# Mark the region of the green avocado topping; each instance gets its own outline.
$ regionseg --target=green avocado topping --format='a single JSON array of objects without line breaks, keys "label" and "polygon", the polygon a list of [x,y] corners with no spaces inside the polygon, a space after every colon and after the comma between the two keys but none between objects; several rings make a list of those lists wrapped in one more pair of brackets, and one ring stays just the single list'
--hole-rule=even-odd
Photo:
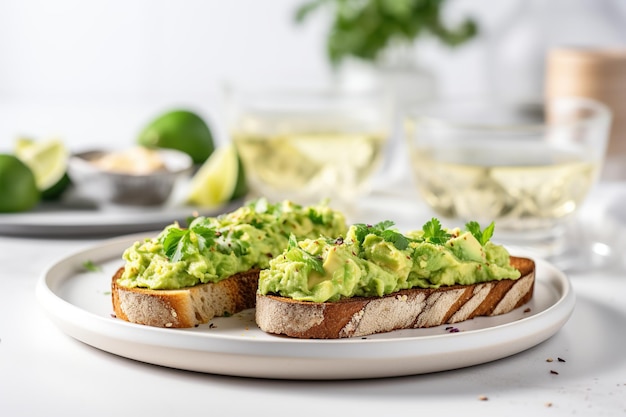
[{"label": "green avocado topping", "polygon": [[347,229],[343,214],[328,207],[326,203],[306,207],[287,201],[271,204],[264,198],[249,203],[230,213],[215,217],[197,217],[190,222],[187,228],[182,228],[176,223],[168,226],[156,237],[135,243],[124,252],[125,270],[118,283],[126,287],[140,287],[152,289],[178,289],[209,282],[217,282],[235,274],[257,268],[267,268],[271,259],[279,255],[288,247],[290,236],[300,239],[344,235]]},{"label": "green avocado topping", "polygon": [[269,268],[261,271],[258,291],[262,294],[276,294],[298,300],[318,302],[335,301],[345,297],[362,296],[381,296],[409,288],[435,288],[457,284],[466,285],[487,281],[519,278],[521,273],[510,265],[510,257],[505,248],[490,241],[494,228],[493,222],[483,230],[476,222],[467,223],[465,230],[443,228],[438,220],[433,218],[420,229],[403,234],[393,228],[393,222],[385,221],[374,225],[356,224],[350,227],[345,238],[332,238],[321,237],[297,241],[293,236],[286,251],[269,262]]}]

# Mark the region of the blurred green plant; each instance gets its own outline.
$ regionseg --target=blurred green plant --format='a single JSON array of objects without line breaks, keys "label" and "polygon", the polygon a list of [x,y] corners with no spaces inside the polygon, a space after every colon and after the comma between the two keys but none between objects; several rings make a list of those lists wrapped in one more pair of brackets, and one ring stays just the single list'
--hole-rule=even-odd
[{"label": "blurred green plant", "polygon": [[467,18],[455,27],[447,26],[442,19],[442,10],[446,0],[308,0],[296,8],[295,21],[300,24],[320,8],[327,7],[333,18],[327,38],[327,54],[331,63],[336,67],[345,57],[352,56],[368,61],[375,62],[383,50],[395,43],[413,43],[417,38],[426,34],[431,34],[446,45],[453,47],[466,42],[478,33],[478,25],[474,20]]}]

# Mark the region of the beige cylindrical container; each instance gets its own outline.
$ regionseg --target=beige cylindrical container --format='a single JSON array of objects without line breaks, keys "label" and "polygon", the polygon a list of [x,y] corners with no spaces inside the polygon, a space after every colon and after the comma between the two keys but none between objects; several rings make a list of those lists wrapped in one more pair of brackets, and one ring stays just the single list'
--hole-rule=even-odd
[{"label": "beige cylindrical container", "polygon": [[626,49],[574,48],[561,47],[549,51],[547,59],[545,95],[547,99],[568,96],[590,97],[599,101],[610,107],[613,113],[613,121],[603,175],[603,179],[626,179]]}]

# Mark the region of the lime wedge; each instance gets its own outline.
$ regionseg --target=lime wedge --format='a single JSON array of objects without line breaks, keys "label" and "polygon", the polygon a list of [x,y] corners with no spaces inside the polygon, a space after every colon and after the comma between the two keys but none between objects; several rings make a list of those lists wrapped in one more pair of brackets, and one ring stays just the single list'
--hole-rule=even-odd
[{"label": "lime wedge", "polygon": [[205,207],[215,207],[243,196],[247,191],[244,170],[236,149],[232,143],[225,146],[216,148],[215,150],[194,175],[191,180],[187,203],[194,205]]},{"label": "lime wedge", "polygon": [[59,194],[68,184],[69,180],[66,173],[69,155],[69,152],[64,143],[59,139],[53,139],[42,141],[36,141],[31,139],[19,138],[15,144],[15,155],[25,164],[30,168],[34,175],[37,186],[44,196],[53,196],[49,193]]}]

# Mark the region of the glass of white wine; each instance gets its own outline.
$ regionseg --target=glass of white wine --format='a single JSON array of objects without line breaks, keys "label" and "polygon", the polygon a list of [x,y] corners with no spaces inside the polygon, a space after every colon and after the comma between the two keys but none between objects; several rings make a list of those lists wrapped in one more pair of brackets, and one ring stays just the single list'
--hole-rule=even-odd
[{"label": "glass of white wine", "polygon": [[234,143],[240,156],[252,194],[274,200],[290,199],[301,204],[312,204],[328,198],[333,206],[349,211],[354,210],[356,200],[368,191],[370,180],[381,164],[391,129],[391,103],[380,92],[343,92],[330,89],[243,89],[231,88],[225,95],[227,127],[230,138]]},{"label": "glass of white wine", "polygon": [[607,146],[612,115],[608,107],[596,101],[584,98],[570,97],[543,102],[507,102],[492,100],[473,100],[441,101],[407,111],[405,121],[405,134],[410,152],[412,170],[420,195],[428,207],[440,217],[463,222],[474,220],[485,225],[495,221],[497,231],[495,237],[503,244],[524,249],[551,261],[564,269],[573,269],[582,258],[577,251],[584,246],[573,234],[576,213],[599,178]]}]

